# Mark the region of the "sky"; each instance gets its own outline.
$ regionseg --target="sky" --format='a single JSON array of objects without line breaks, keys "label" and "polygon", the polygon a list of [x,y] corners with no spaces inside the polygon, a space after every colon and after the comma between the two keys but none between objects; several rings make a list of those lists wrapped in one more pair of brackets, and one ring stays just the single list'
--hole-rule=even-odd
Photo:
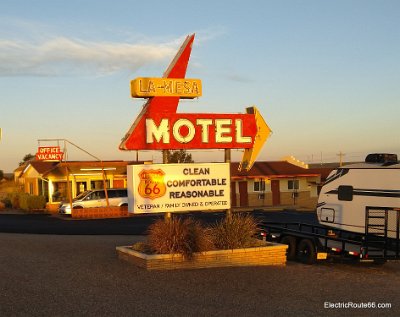
[{"label": "sky", "polygon": [[[399,123],[400,113],[400,2],[395,0],[281,1],[259,0],[200,1],[68,0],[1,0],[0,5],[0,125],[3,134],[0,143],[0,169],[6,172],[13,171],[26,153],[35,154],[38,146],[58,145],[42,139],[67,139],[102,160],[134,160],[137,152],[119,151],[118,146],[144,104],[144,100],[130,98],[130,81],[138,77],[161,77],[187,35],[195,32],[196,36],[186,77],[202,79],[203,96],[193,100],[181,100],[178,112],[199,113],[244,113],[246,107],[256,105],[273,132],[258,159],[272,161],[290,155],[309,163],[338,161],[340,151],[345,161],[362,160],[367,153],[377,152],[400,153]],[[224,161],[223,151],[193,151],[195,161]],[[68,160],[92,160],[90,156],[68,144]],[[161,163],[161,152],[139,152],[139,159],[151,159]],[[241,160],[242,151],[236,149],[232,154],[233,160]]]}]

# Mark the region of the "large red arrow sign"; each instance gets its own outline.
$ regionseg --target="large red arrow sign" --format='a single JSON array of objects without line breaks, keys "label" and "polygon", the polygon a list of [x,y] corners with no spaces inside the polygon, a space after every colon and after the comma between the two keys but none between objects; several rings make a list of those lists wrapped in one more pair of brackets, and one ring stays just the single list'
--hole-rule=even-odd
[{"label": "large red arrow sign", "polygon": [[[255,107],[248,108],[246,114],[176,114],[180,97],[156,96],[148,99],[142,110],[125,136],[119,146],[121,150],[144,150],[185,149],[245,149],[242,165],[243,169],[249,169],[270,132],[269,128]],[[163,78],[185,78],[188,63],[195,34],[187,37],[177,54],[164,74]]]}]

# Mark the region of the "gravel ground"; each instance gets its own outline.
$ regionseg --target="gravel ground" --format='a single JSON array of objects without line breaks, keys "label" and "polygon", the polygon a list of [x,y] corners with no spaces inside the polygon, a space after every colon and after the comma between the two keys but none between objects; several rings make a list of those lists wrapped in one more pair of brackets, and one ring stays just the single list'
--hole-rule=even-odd
[{"label": "gravel ground", "polygon": [[[115,246],[130,244],[144,238],[139,236],[73,236],[17,234],[0,233],[0,316],[322,316],[400,316],[400,263],[393,262],[380,266],[354,264],[328,263],[309,266],[291,262],[285,267],[232,268],[179,271],[149,272],[117,259]],[[390,303],[392,308],[344,308],[328,309],[323,306],[342,302],[369,305],[381,303]]]}]

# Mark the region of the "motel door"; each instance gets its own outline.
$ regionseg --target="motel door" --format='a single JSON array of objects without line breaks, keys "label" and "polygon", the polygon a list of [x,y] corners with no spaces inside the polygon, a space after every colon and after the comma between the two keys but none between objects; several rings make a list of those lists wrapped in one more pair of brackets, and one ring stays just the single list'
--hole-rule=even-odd
[{"label": "motel door", "polygon": [[113,187],[116,188],[124,188],[124,180],[114,180],[113,183]]},{"label": "motel door", "polygon": [[231,182],[231,203],[232,207],[236,207],[237,206],[236,195],[236,184],[235,182]]},{"label": "motel door", "polygon": [[247,185],[247,181],[240,181],[239,183],[239,187],[240,205],[242,207],[247,207],[248,205],[248,196]]},{"label": "motel door", "polygon": [[272,198],[272,204],[273,206],[280,205],[280,185],[279,180],[271,180],[271,184]]}]

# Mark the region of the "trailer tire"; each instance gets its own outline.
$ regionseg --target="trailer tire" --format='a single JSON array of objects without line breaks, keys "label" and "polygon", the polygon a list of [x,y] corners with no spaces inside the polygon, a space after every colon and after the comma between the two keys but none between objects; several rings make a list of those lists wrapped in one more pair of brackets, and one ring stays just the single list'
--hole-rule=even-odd
[{"label": "trailer tire", "polygon": [[301,263],[308,264],[314,264],[316,261],[316,250],[313,242],[309,239],[302,239],[298,245],[297,248],[297,258]]},{"label": "trailer tire", "polygon": [[295,237],[291,236],[284,236],[280,241],[280,243],[288,245],[287,254],[287,259],[288,261],[292,261],[296,260],[296,254],[297,256],[296,247],[297,242]]}]

